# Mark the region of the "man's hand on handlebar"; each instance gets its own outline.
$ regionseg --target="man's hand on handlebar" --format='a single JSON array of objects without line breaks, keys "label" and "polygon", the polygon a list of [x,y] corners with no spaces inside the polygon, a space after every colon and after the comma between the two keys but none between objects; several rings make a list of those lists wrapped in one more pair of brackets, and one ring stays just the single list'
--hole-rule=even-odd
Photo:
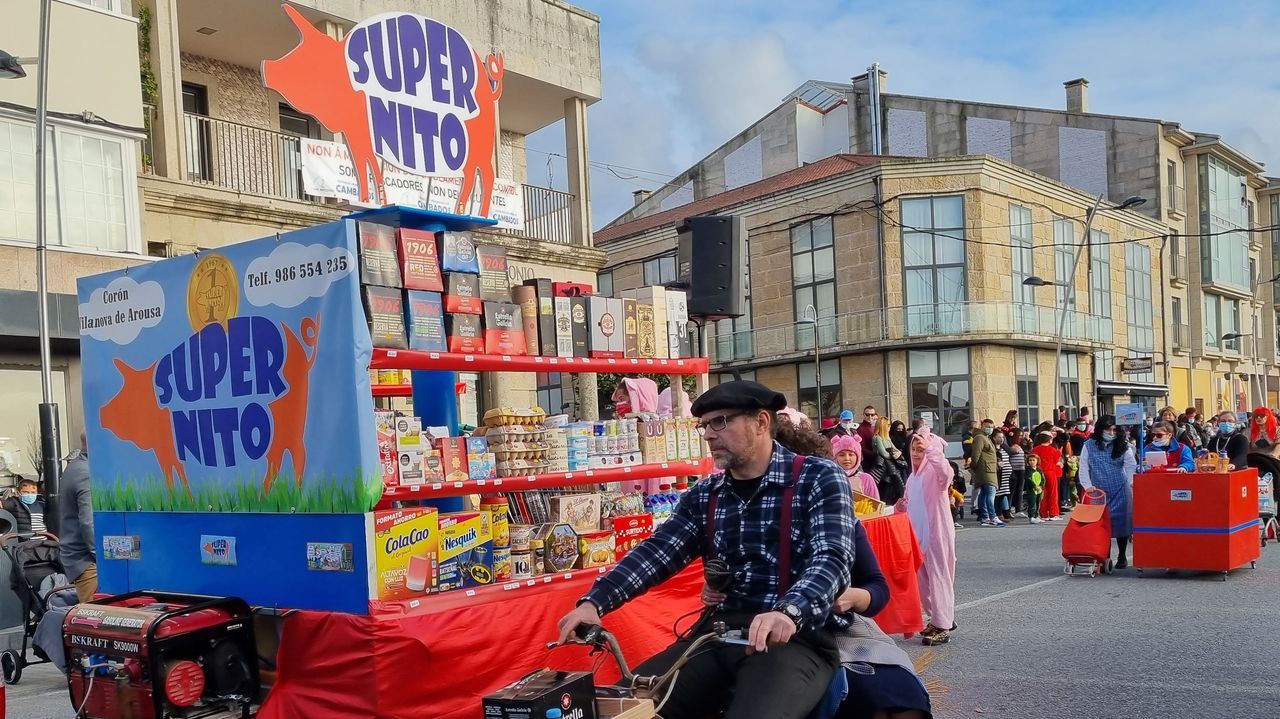
[{"label": "man's hand on handlebar", "polygon": [[703,604],[710,607],[714,607],[719,605],[725,601],[727,595],[723,593],[715,591],[708,586],[704,584],[700,597]]},{"label": "man's hand on handlebar", "polygon": [[786,644],[796,633],[797,629],[795,622],[782,612],[772,611],[755,616],[749,631],[747,653],[766,652],[770,645]]},{"label": "man's hand on handlebar", "polygon": [[573,637],[575,629],[582,625],[597,625],[601,624],[601,618],[595,605],[588,601],[581,603],[573,610],[563,617],[558,624],[559,632],[559,643],[563,644],[567,642]]}]

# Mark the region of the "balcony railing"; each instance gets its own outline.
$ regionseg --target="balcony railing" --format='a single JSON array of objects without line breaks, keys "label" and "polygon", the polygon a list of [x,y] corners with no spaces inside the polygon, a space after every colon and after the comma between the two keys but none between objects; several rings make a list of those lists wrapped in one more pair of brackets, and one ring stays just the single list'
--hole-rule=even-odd
[{"label": "balcony railing", "polygon": [[1185,188],[1175,185],[1169,185],[1167,188],[1167,209],[1177,212],[1185,214],[1186,210]]},{"label": "balcony railing", "polygon": [[1175,254],[1172,258],[1172,272],[1171,281],[1185,283],[1189,281],[1189,266],[1188,257],[1184,254]]},{"label": "balcony railing", "polygon": [[1172,324],[1172,338],[1174,348],[1180,350],[1189,350],[1191,338],[1190,327],[1184,323]]},{"label": "balcony railing", "polygon": [[524,208],[525,226],[523,230],[502,230],[503,233],[526,238],[564,244],[574,244],[572,221],[572,194],[542,187],[522,185],[522,193]]},{"label": "balcony railing", "polygon": [[[820,335],[823,352],[884,345],[955,341],[980,336],[1050,342],[1056,341],[1061,316],[1057,308],[1011,302],[997,301],[905,306],[848,313],[820,319]],[[812,351],[813,346],[813,324],[794,323],[718,336],[716,344],[716,363],[776,358]],[[1063,324],[1064,342],[1108,346],[1113,342],[1112,319],[1069,310]]]},{"label": "balcony railing", "polygon": [[187,176],[189,181],[261,196],[271,196],[301,200],[308,199],[302,192],[302,161],[300,137],[191,113],[185,113]]}]

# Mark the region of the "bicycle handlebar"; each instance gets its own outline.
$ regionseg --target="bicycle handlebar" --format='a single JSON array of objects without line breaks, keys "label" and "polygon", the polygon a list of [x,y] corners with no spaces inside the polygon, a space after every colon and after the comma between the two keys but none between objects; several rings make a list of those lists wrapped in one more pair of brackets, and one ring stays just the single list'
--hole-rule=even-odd
[{"label": "bicycle handlebar", "polygon": [[[567,644],[582,644],[598,650],[606,650],[610,652],[619,668],[622,676],[634,695],[641,698],[655,698],[666,685],[673,680],[697,650],[709,643],[717,641],[731,641],[730,632],[723,622],[716,622],[711,632],[698,636],[664,674],[657,676],[639,676],[634,673],[627,663],[616,637],[600,625],[592,624],[579,625],[574,631],[575,638],[570,640]],[[558,642],[549,642],[546,648],[551,649],[561,646]],[[735,641],[743,641],[739,636]]]}]

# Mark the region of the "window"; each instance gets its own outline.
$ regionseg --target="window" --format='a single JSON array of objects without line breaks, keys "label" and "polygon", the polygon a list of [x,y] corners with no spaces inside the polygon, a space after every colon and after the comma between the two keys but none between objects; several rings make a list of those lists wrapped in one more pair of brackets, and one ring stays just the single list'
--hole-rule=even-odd
[{"label": "window", "polygon": [[794,316],[796,320],[796,348],[802,350],[814,348],[814,324],[801,322],[806,316],[806,308],[812,305],[816,313],[818,337],[822,347],[837,343],[836,322],[836,302],[834,258],[833,223],[832,217],[822,217],[809,222],[794,226],[790,229],[794,295]]},{"label": "window", "polygon": [[597,274],[597,291],[600,295],[608,297],[614,296],[614,284],[612,271],[607,272],[602,272]]},{"label": "window", "polygon": [[1247,288],[1248,228],[1250,210],[1246,195],[1246,175],[1215,157],[1202,155],[1199,159],[1201,232],[1205,234],[1227,232],[1201,238],[1202,273],[1205,281]]},{"label": "window", "polygon": [[1203,340],[1206,348],[1220,349],[1222,332],[1221,327],[1221,315],[1222,299],[1219,295],[1205,294],[1203,302],[1204,328],[1204,336]]},{"label": "window", "polygon": [[1167,160],[1166,170],[1167,174],[1168,198],[1168,208],[1181,211],[1182,207],[1178,179],[1178,172],[1177,163],[1173,160]]},{"label": "window", "polygon": [[[50,244],[118,252],[139,251],[134,238],[137,233],[136,153],[132,141],[56,126],[50,131],[47,143],[48,166],[46,199],[48,240]],[[35,199],[35,130],[33,125],[0,117],[0,238],[34,242],[36,234]]]},{"label": "window", "polygon": [[1275,356],[1280,360],[1280,312],[1273,313],[1275,326],[1274,330],[1275,344]]},{"label": "window", "polygon": [[211,128],[208,119],[209,111],[208,92],[205,86],[194,83],[184,82],[182,86],[182,99],[185,123],[187,172],[189,180],[207,182],[212,181],[212,147]]},{"label": "window", "polygon": [[836,417],[842,409],[843,402],[841,387],[840,364],[838,359],[821,361],[820,369],[821,375],[821,400],[819,401],[817,388],[817,380],[814,363],[802,363],[797,366],[798,380],[798,398],[799,410],[814,419],[814,425],[819,427],[822,417]]},{"label": "window", "polygon": [[1036,316],[1034,288],[1023,284],[1024,280],[1034,275],[1032,245],[1032,211],[1028,208],[1010,204],[1010,236],[1012,260],[1012,294],[1015,305],[1014,312],[1016,330],[1022,332],[1030,332],[1036,330]]},{"label": "window", "polygon": [[[6,411],[0,414],[0,437],[7,438],[7,442],[0,442],[3,449],[14,453],[17,465],[13,471],[26,477],[35,478],[37,474],[35,465],[40,459],[38,406],[42,401],[40,374],[37,369],[0,366],[0,396],[5,397]],[[79,446],[78,437],[72,445],[67,417],[67,383],[65,371],[55,368],[52,372],[53,401],[60,405],[64,421],[59,423],[59,435],[63,453]],[[34,435],[36,440],[29,439]]]},{"label": "window", "polygon": [[1111,248],[1109,234],[1099,230],[1091,230],[1089,240],[1090,322],[1099,325],[1090,336],[1106,338],[1109,342],[1112,338],[1111,271]]},{"label": "window", "polygon": [[300,199],[304,198],[303,185],[301,144],[297,138],[320,139],[320,124],[310,116],[296,110],[282,102],[279,106],[279,121],[281,132],[290,138],[281,138],[279,145],[281,168],[281,176],[283,183],[282,191],[285,196]]},{"label": "window", "polygon": [[[1155,350],[1154,327],[1154,307],[1152,297],[1152,270],[1151,249],[1145,245],[1129,242],[1125,247],[1126,251],[1125,269],[1126,285],[1126,320],[1128,328],[1128,348],[1130,352],[1139,355],[1148,355]],[[1154,382],[1154,372],[1148,372],[1129,377],[1135,381]]]},{"label": "window", "polygon": [[111,12],[119,12],[118,0],[74,0],[75,2]]},{"label": "window", "polygon": [[279,119],[280,129],[282,133],[302,138],[320,139],[320,124],[309,115],[300,112],[283,102],[279,106]]},{"label": "window", "polygon": [[[1075,264],[1075,255],[1074,222],[1066,218],[1055,218],[1053,225],[1054,235],[1055,281],[1059,284],[1055,287],[1057,307],[1061,307],[1065,305],[1068,295],[1068,281],[1072,275]],[[1076,296],[1072,292],[1070,305],[1073,310],[1076,305]]]},{"label": "window", "polygon": [[716,321],[716,353],[717,361],[726,361],[748,359],[753,356],[753,340],[751,312],[750,273],[750,238],[743,237],[743,250],[747,259],[745,276],[742,281],[742,316]]},{"label": "window", "polygon": [[[1223,309],[1222,326],[1223,334],[1238,334],[1240,330],[1240,300],[1224,297],[1222,304]],[[1241,338],[1236,338],[1231,340],[1224,340],[1223,349],[1228,352],[1239,353],[1241,349]]]},{"label": "window", "polygon": [[1080,395],[1079,355],[1068,353],[1061,355],[1059,365],[1059,378],[1060,382],[1059,395],[1059,404],[1064,405],[1069,408],[1077,408],[1081,406]]},{"label": "window", "polygon": [[644,284],[648,286],[665,285],[676,280],[676,259],[674,255],[667,255],[646,260],[643,266]]},{"label": "window", "polygon": [[1015,350],[1015,377],[1017,393],[1017,406],[1019,425],[1023,427],[1033,427],[1039,424],[1039,377],[1037,352],[1028,350]]},{"label": "window", "polygon": [[756,374],[754,370],[744,370],[738,372],[738,378],[732,373],[720,373],[716,375],[716,384],[719,384],[737,379],[748,381],[756,381]]},{"label": "window", "polygon": [[1094,357],[1095,379],[1099,381],[1114,381],[1116,367],[1115,354],[1114,350],[1099,350],[1094,353]]},{"label": "window", "polygon": [[933,351],[908,351],[908,377],[912,416],[921,418],[931,425],[934,431],[949,440],[958,440],[973,416],[968,352],[967,347]]},{"label": "window", "polygon": [[536,396],[537,404],[546,411],[548,415],[560,414],[565,407],[562,385],[562,373],[555,373],[537,372],[536,377]]},{"label": "window", "polygon": [[901,200],[903,222],[903,253],[906,294],[906,329],[909,336],[933,335],[959,332],[964,316],[964,304],[967,294],[965,274],[965,210],[963,196],[941,196]]}]

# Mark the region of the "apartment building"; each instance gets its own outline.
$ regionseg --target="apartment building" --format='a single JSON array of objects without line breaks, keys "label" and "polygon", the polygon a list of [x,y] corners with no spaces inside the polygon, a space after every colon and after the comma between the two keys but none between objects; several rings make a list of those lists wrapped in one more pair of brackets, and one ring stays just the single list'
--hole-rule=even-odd
[{"label": "apartment building", "polygon": [[[75,278],[161,257],[205,249],[329,221],[350,211],[346,205],[306,194],[302,179],[301,139],[336,139],[314,118],[295,109],[261,81],[261,62],[283,56],[299,43],[299,34],[278,3],[252,0],[53,0],[49,92],[51,206],[49,267],[57,393],[63,411],[64,447],[80,428]],[[425,4],[408,0],[302,0],[288,3],[325,34],[339,39],[360,21],[384,12],[419,12],[459,30],[475,48],[504,54],[503,92],[500,102],[497,176],[519,182],[525,217],[524,227],[486,231],[479,240],[507,247],[512,280],[547,275],[563,281],[593,281],[605,255],[592,247],[586,107],[601,97],[598,17],[559,0]],[[34,250],[34,144],[35,65],[24,80],[0,80],[0,396],[7,401],[0,432],[25,447],[40,395],[37,371]],[[558,122],[565,125],[569,192],[527,185],[524,136]],[[37,55],[39,0],[13,0],[0,27],[0,49],[24,58]],[[559,386],[559,378],[518,375],[486,390],[528,395]]]},{"label": "apartment building", "polygon": [[[654,193],[637,197],[637,203],[608,228],[705,199],[838,153],[882,154],[899,157],[946,157],[986,154],[1116,203],[1137,195],[1146,201],[1136,210],[1161,225],[1169,238],[1161,255],[1168,284],[1156,293],[1153,315],[1167,320],[1171,330],[1149,353],[1158,384],[1169,387],[1165,401],[1180,407],[1196,405],[1205,411],[1249,408],[1264,400],[1273,407],[1280,402],[1277,290],[1264,288],[1279,269],[1269,233],[1260,230],[1280,220],[1276,183],[1262,174],[1263,167],[1216,135],[1189,131],[1173,121],[1091,113],[1086,79],[1065,82],[1065,110],[1059,110],[890,94],[883,69],[843,83],[809,81],[786,98],[778,107]],[[1099,368],[1098,374],[1127,378],[1118,366]],[[1086,355],[1084,346],[1070,346],[1067,351]]]},{"label": "apartment building", "polygon": [[[679,223],[692,214],[731,214],[745,217],[749,241],[744,317],[717,322],[710,343],[714,370],[724,379],[731,370],[785,392],[792,404],[813,417],[832,417],[843,408],[873,404],[894,417],[925,416],[948,438],[957,438],[968,420],[1019,411],[1025,423],[1039,423],[1056,402],[1052,384],[1060,306],[1067,302],[1067,281],[1075,279],[1065,323],[1059,394],[1073,404],[1107,406],[1130,400],[1154,406],[1168,393],[1160,371],[1121,376],[1121,359],[1152,355],[1170,329],[1154,308],[1167,281],[1161,260],[1165,224],[1129,209],[1097,212],[1078,272],[1071,267],[1093,196],[988,155],[917,159],[840,154],[723,193],[600,230],[595,242],[610,254],[606,277],[616,289],[669,280],[663,260],[675,251]],[[1030,287],[1022,281],[1035,276],[1064,286]]]}]

